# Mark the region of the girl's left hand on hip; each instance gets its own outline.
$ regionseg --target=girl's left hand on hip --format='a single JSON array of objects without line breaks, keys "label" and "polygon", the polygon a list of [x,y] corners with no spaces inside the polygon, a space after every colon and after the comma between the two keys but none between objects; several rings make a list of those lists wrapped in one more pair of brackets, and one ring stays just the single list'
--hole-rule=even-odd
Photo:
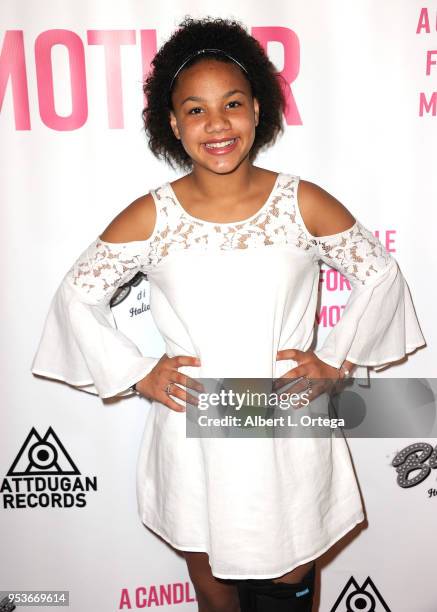
[{"label": "girl's left hand on hip", "polygon": [[324,362],[317,357],[312,350],[303,351],[295,349],[284,349],[277,352],[277,360],[287,360],[291,359],[298,362],[298,365],[280,376],[281,377],[274,380],[272,387],[273,392],[278,392],[278,389],[290,384],[291,380],[298,380],[287,391],[287,393],[300,393],[312,389],[309,397],[311,401],[326,391],[332,389],[333,385],[339,380],[339,369],[329,365]]}]

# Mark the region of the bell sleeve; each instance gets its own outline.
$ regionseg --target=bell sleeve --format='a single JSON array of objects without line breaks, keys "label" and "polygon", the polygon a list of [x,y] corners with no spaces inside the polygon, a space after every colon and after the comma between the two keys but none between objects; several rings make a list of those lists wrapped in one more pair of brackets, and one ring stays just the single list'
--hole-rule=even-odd
[{"label": "bell sleeve", "polygon": [[126,283],[140,271],[147,269],[147,251],[144,240],[125,243],[108,243],[97,238],[85,249],[65,275],[52,298],[37,351],[32,362],[31,373],[63,381],[84,391],[98,395],[102,398],[128,395],[134,393],[129,387],[146,376],[158,362],[159,358],[144,356],[134,341],[118,329],[110,305],[111,298],[119,287]]},{"label": "bell sleeve", "polygon": [[383,245],[357,218],[351,228],[333,235],[320,237],[311,237],[318,258],[337,270],[350,282],[352,290],[340,319],[326,337],[321,347],[314,351],[318,358],[334,367],[339,368],[345,359],[359,366],[371,366],[377,371],[426,344],[415,311],[409,287],[396,260]]}]

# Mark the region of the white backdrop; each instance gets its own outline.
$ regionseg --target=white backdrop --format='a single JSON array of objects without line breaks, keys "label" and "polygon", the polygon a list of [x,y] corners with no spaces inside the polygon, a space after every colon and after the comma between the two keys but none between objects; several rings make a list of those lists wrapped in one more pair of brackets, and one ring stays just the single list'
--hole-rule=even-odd
[{"label": "white backdrop", "polygon": [[[259,156],[255,164],[277,171],[292,172],[317,183],[333,194],[392,250],[409,285],[427,346],[404,362],[372,377],[436,377],[435,308],[436,146],[437,4],[424,14],[421,1],[313,0],[292,3],[278,0],[241,5],[229,0],[183,0],[159,2],[82,0],[69,1],[3,0],[0,6],[1,27],[0,86],[0,156],[2,248],[4,252],[2,318],[2,441],[0,447],[0,535],[2,546],[0,590],[69,590],[71,610],[104,612],[160,606],[165,609],[196,610],[195,596],[183,558],[139,522],[135,493],[135,465],[149,403],[142,399],[105,400],[29,373],[51,298],[68,267],[119,211],[138,196],[179,175],[149,154],[140,118],[143,105],[141,82],[153,54],[186,14],[196,17],[208,15],[241,19],[257,38],[268,41],[267,51],[277,67],[289,80],[296,111],[288,116],[285,133],[273,149]],[[435,572],[437,482],[435,468],[417,487],[400,488],[391,462],[396,453],[410,443],[427,442],[435,447],[437,439],[408,439],[350,440],[350,446],[367,511],[368,525],[358,527],[324,556],[315,609],[325,612],[348,610],[345,598],[352,588],[374,594],[376,610],[435,612],[437,608]],[[350,291],[335,289],[324,265],[319,343],[334,323]],[[163,353],[163,341],[157,336],[146,308],[135,317],[141,347],[148,356]],[[143,281],[114,312],[121,327],[130,316],[130,306],[147,307],[148,283]],[[55,447],[60,461],[49,468],[51,448]],[[51,446],[31,445],[47,435]],[[166,604],[162,589],[170,594]]]}]

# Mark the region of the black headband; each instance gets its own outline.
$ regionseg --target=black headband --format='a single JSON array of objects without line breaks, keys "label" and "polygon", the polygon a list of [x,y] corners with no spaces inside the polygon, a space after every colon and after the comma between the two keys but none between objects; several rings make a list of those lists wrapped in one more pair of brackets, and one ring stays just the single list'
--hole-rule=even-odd
[{"label": "black headband", "polygon": [[237,64],[247,75],[249,71],[234,57],[225,51],[219,49],[207,48],[203,48],[191,54],[187,57],[184,60],[175,73],[171,81],[169,88],[169,93],[170,93],[175,80],[178,74],[189,61],[200,54],[209,53],[223,54]]}]

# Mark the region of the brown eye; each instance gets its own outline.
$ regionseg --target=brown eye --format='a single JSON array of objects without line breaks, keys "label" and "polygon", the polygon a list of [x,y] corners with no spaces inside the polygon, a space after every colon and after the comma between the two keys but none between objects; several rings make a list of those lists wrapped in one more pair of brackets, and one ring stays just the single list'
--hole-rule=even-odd
[{"label": "brown eye", "polygon": [[200,107],[195,107],[191,109],[190,110],[188,113],[189,114],[197,114],[199,113],[194,113],[191,111],[200,110],[201,110]]}]

